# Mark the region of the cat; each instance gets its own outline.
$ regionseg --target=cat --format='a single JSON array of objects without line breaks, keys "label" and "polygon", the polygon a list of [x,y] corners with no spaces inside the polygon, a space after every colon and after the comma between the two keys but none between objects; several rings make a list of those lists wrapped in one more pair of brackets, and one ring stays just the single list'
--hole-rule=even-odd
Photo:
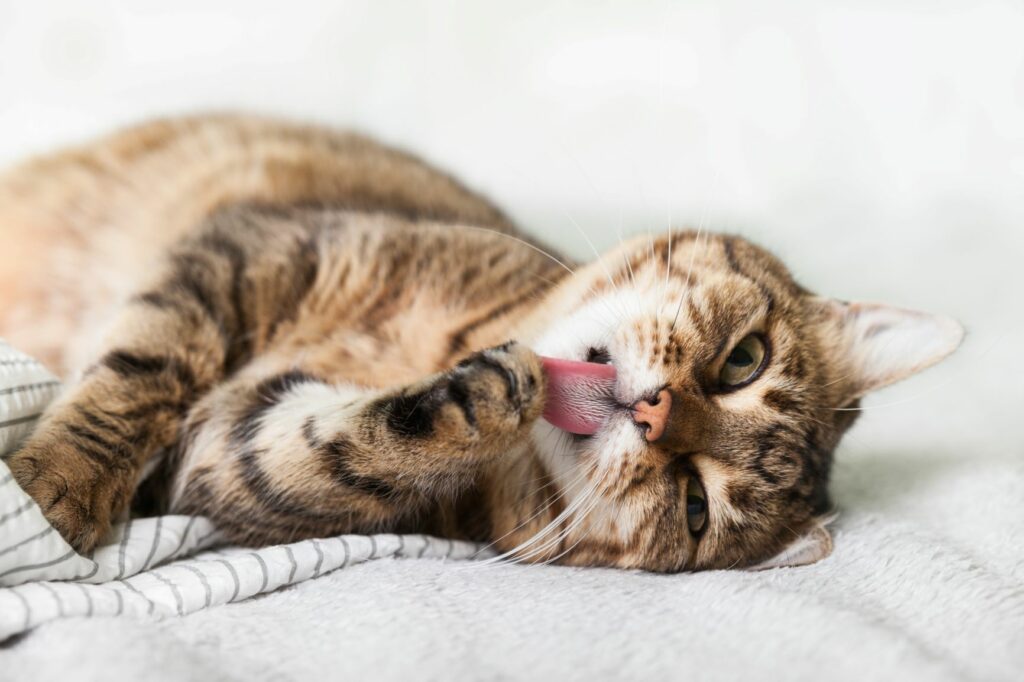
[{"label": "cat", "polygon": [[[7,465],[74,549],[89,552],[129,507],[208,516],[230,542],[257,546],[349,532],[423,532],[490,543],[507,560],[631,568],[660,572],[808,564],[830,554],[828,482],[834,449],[857,416],[860,397],[936,363],[959,346],[963,328],[946,317],[817,296],[797,283],[777,257],[740,237],[687,230],[631,239],[586,265],[552,254],[484,198],[416,158],[357,135],[255,117],[208,115],[153,122],[13,169],[0,179],[0,221],[6,247],[0,255],[0,334],[73,380]],[[590,436],[568,435],[542,419],[547,381],[538,356],[614,364],[616,405],[604,426]]]}]

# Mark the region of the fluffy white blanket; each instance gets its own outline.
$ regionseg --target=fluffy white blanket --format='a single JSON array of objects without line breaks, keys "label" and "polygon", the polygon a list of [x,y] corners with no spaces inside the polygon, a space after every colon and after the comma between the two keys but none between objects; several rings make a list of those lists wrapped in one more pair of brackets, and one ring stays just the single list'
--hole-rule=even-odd
[{"label": "fluffy white blanket", "polygon": [[[214,540],[205,521],[171,517],[137,521],[120,528],[113,544],[90,558],[59,558],[68,548],[41,524],[40,514],[0,467],[0,581],[19,586],[0,589],[0,638],[40,626],[0,648],[0,668],[9,679],[210,679],[269,680],[332,677],[359,679],[724,679],[973,679],[1016,680],[1024,674],[1024,536],[1024,463],[1012,452],[992,449],[972,455],[887,453],[844,453],[835,471],[835,491],[843,513],[834,525],[835,554],[814,566],[752,573],[733,571],[667,576],[622,571],[438,561],[470,556],[474,547],[419,537],[334,538],[253,552],[221,548],[174,560]],[[57,563],[31,568],[23,565],[44,563],[29,537],[40,532],[52,548],[35,547]]]}]

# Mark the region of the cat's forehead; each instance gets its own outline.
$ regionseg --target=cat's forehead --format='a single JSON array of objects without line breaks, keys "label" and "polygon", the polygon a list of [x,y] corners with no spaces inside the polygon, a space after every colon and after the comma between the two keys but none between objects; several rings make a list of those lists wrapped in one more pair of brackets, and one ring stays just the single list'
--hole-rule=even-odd
[{"label": "cat's forehead", "polygon": [[[750,299],[749,292],[756,286],[767,299],[782,299],[783,303],[800,298],[809,293],[796,283],[784,263],[768,251],[741,237],[687,230],[677,230],[658,235],[640,236],[624,242],[601,258],[592,272],[594,291],[626,284],[650,289],[654,294],[666,294],[674,287],[724,303],[739,305]],[[603,285],[599,279],[607,279]]]}]

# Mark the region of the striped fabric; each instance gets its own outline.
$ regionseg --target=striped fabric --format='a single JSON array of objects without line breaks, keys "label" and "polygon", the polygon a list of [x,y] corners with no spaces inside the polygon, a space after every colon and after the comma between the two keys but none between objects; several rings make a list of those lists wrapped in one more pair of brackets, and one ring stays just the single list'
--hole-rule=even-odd
[{"label": "striped fabric", "polygon": [[59,392],[60,384],[54,376],[37,361],[9,346],[4,340],[0,338],[0,454],[8,452],[28,434],[43,409]]},{"label": "striped fabric", "polygon": [[[15,482],[6,464],[0,459],[0,641],[52,619],[75,616],[114,616],[159,617],[187,614],[206,607],[242,600],[369,560],[394,557],[465,559],[481,554],[480,546],[418,535],[337,536],[260,549],[218,548],[218,536],[211,523],[202,517],[169,516],[131,520],[116,527],[108,543],[96,549],[90,557],[78,555],[48,523],[37,505]],[[2,344],[0,348],[0,455],[8,454],[30,429],[36,417],[59,390],[57,382],[40,364]]]}]

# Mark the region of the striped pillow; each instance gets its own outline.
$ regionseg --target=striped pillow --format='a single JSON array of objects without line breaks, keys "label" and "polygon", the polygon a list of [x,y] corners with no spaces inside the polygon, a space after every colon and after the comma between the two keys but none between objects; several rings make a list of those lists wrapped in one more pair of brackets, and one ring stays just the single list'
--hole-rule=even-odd
[{"label": "striped pillow", "polygon": [[0,338],[0,456],[8,454],[29,434],[34,424],[47,405],[56,397],[60,389],[60,382],[38,361],[14,349]]}]

